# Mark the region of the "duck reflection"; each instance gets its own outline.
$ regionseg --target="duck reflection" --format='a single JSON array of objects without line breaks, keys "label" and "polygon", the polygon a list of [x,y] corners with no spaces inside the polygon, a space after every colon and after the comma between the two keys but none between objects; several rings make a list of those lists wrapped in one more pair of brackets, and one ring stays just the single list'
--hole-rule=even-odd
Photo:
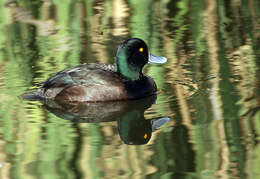
[{"label": "duck reflection", "polygon": [[73,122],[82,122],[93,123],[104,122],[117,121],[119,134],[121,139],[125,144],[134,145],[140,145],[148,143],[151,137],[153,131],[164,124],[170,120],[168,117],[159,118],[151,119],[145,119],[144,112],[155,103],[156,99],[156,95],[151,96],[137,100],[123,101],[106,102],[92,103],[63,103],[58,101],[48,100],[43,102],[46,109],[62,119],[69,120]]}]

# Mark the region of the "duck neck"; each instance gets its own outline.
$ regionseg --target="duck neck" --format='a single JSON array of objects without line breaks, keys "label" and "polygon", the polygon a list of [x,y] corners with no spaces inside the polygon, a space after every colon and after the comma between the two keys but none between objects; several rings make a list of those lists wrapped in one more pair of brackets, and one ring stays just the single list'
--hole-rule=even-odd
[{"label": "duck neck", "polygon": [[140,79],[142,76],[142,71],[139,69],[133,66],[126,61],[128,61],[126,57],[124,56],[117,56],[119,57],[115,57],[115,71],[119,73],[123,76],[130,80],[132,80],[132,81]]}]

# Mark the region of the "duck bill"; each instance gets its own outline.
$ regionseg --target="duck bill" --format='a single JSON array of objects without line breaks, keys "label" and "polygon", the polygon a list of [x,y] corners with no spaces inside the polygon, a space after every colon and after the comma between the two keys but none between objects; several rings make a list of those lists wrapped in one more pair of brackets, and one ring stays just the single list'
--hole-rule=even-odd
[{"label": "duck bill", "polygon": [[165,57],[153,55],[154,54],[149,53],[149,58],[148,63],[151,64],[163,64],[167,62],[167,58]]}]

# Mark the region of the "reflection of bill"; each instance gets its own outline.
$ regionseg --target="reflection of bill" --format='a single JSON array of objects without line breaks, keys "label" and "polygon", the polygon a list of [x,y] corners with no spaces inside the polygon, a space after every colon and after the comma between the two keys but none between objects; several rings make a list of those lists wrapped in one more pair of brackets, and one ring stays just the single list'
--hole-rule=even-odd
[{"label": "reflection of bill", "polygon": [[152,122],[152,131],[156,130],[158,128],[163,125],[171,119],[167,117],[163,117],[163,118],[154,119],[150,122]]},{"label": "reflection of bill", "polygon": [[151,119],[145,119],[144,112],[154,104],[156,100],[156,95],[136,100],[122,101],[107,102],[91,103],[70,103],[72,104],[64,103],[66,104],[51,100],[42,101],[46,109],[48,110],[57,116],[63,119],[69,120],[73,122],[86,123],[93,123],[104,122],[117,121],[118,125],[118,129],[120,136],[124,143],[133,145],[137,145],[146,144],[150,140],[152,132],[170,120],[168,117]]}]

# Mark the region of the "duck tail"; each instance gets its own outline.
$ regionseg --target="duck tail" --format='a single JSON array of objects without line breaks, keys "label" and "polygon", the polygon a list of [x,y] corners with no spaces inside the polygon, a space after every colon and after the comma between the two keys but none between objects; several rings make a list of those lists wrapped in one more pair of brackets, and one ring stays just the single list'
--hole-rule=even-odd
[{"label": "duck tail", "polygon": [[22,99],[24,100],[35,101],[39,101],[43,100],[42,92],[39,88],[38,90],[35,90],[23,93],[21,96]]}]

